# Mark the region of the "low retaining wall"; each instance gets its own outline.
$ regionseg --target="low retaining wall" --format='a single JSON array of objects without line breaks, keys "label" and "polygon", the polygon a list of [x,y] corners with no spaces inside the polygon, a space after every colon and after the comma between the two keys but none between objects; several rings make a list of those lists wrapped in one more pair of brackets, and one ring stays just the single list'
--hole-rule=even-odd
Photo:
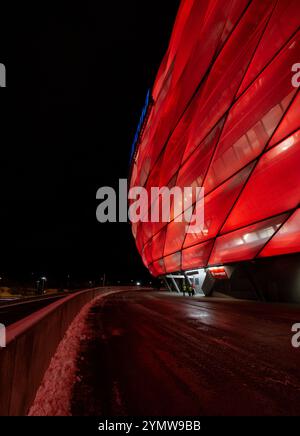
[{"label": "low retaining wall", "polygon": [[0,415],[26,415],[34,399],[39,386],[59,343],[73,319],[84,305],[108,289],[98,288],[78,292],[48,305],[27,317],[7,327],[7,348],[0,348]]}]

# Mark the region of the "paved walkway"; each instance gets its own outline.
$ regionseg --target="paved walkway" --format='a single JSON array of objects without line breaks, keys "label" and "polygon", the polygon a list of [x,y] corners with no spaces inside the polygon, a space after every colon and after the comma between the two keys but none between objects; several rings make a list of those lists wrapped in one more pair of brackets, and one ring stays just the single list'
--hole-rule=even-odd
[{"label": "paved walkway", "polygon": [[225,300],[179,298],[163,293],[134,291],[107,296],[91,308],[88,318],[88,339],[81,342],[81,350],[78,360],[79,369],[73,391],[71,410],[72,415],[177,415],[276,414],[300,414],[300,348],[293,348],[291,344],[291,325],[300,321],[300,307],[284,305]]}]

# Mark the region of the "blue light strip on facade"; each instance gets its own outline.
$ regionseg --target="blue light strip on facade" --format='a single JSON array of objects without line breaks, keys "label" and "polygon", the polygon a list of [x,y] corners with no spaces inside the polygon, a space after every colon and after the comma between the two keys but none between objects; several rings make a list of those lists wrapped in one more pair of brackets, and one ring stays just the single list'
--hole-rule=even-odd
[{"label": "blue light strip on facade", "polygon": [[152,90],[148,89],[145,102],[139,121],[131,148],[130,157],[130,163],[131,163],[137,144],[139,140],[140,135],[147,112],[151,97],[151,91]]}]

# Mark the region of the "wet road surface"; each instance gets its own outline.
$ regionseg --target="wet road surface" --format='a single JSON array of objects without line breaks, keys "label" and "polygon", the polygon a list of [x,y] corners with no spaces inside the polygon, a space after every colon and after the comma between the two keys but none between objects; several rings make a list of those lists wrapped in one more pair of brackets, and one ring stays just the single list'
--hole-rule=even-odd
[{"label": "wet road surface", "polygon": [[113,294],[97,302],[89,313],[86,336],[81,340],[81,350],[78,360],[78,377],[73,389],[72,415],[228,415],[255,415],[300,414],[300,348],[293,348],[291,344],[291,325],[300,321],[300,306],[293,306],[235,301],[191,298],[150,292],[137,291]]}]

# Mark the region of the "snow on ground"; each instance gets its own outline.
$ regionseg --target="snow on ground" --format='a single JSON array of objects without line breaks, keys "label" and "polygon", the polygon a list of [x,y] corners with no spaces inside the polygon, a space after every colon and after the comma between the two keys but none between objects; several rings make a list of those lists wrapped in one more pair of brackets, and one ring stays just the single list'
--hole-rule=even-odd
[{"label": "snow on ground", "polygon": [[116,291],[109,291],[102,294],[95,299],[84,306],[72,322],[63,338],[59,344],[55,354],[52,359],[48,368],[44,375],[42,382],[38,390],[34,401],[28,413],[29,416],[70,416],[70,403],[73,385],[75,381],[76,373],[76,359],[80,344],[80,341],[88,339],[87,334],[88,334],[85,323],[86,318],[91,307],[100,299]]}]

